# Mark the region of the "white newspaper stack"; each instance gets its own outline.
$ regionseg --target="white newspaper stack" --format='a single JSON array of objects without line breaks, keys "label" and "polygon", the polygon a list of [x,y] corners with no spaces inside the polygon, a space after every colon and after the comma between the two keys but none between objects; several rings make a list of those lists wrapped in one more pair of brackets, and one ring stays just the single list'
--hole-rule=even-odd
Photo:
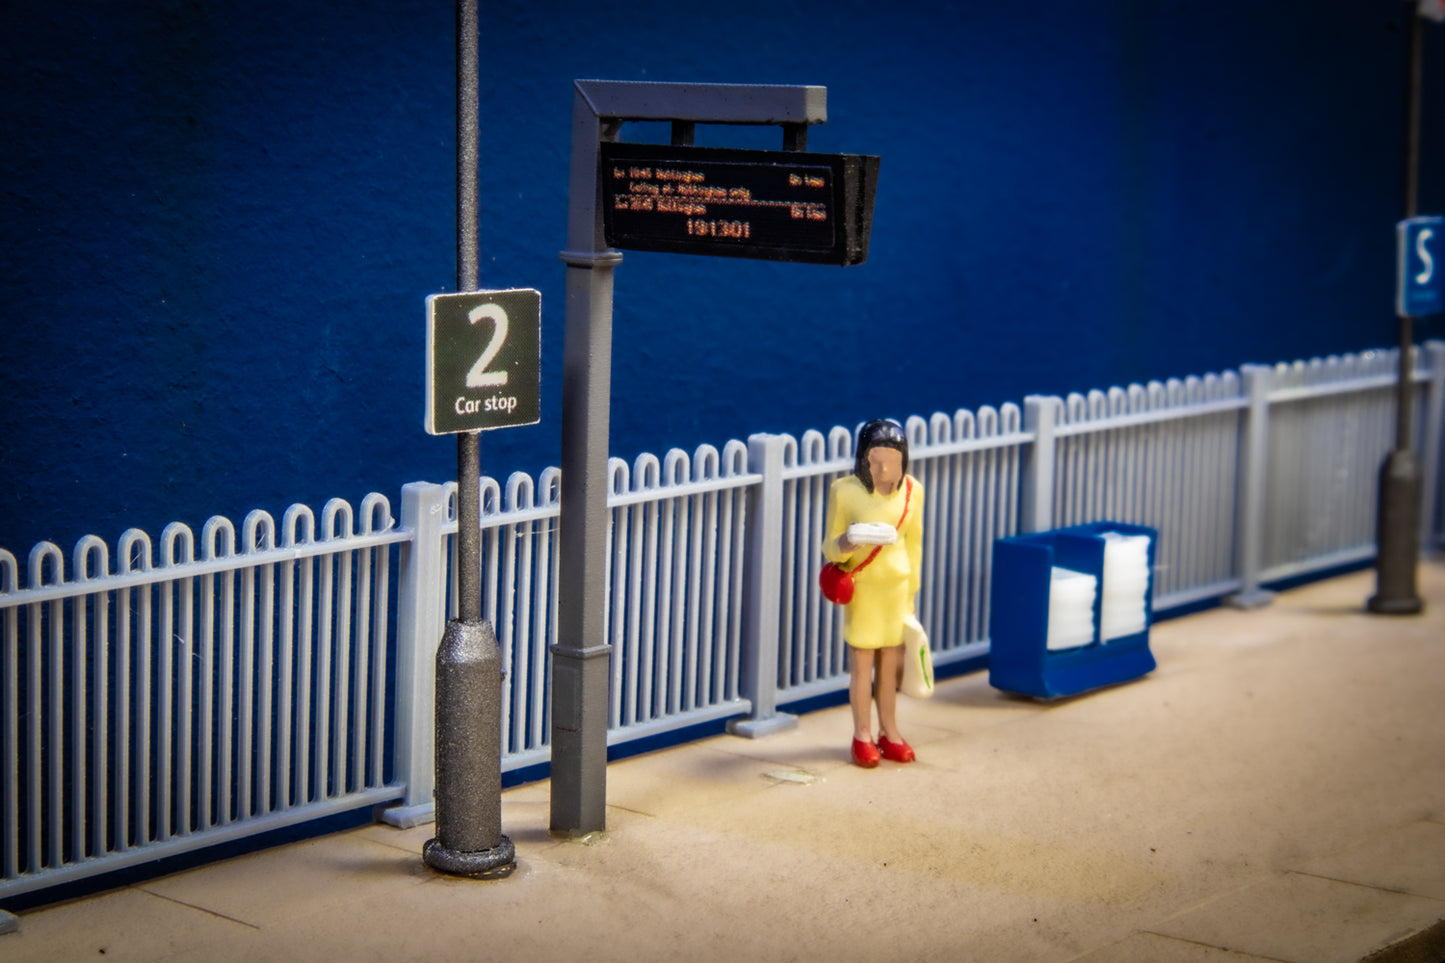
[{"label": "white newspaper stack", "polygon": [[1146,601],[1149,574],[1148,565],[1149,535],[1129,535],[1107,531],[1100,534],[1105,540],[1101,621],[1101,641],[1142,633],[1147,628]]},{"label": "white newspaper stack", "polygon": [[1067,649],[1089,644],[1093,641],[1094,627],[1093,610],[1098,581],[1094,576],[1075,570],[1054,566],[1051,571],[1047,641],[1047,650]]}]

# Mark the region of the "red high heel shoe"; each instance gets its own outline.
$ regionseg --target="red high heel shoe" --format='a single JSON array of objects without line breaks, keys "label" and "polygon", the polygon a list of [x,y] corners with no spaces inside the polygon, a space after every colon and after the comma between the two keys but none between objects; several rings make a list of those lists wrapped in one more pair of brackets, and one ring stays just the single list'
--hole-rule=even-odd
[{"label": "red high heel shoe", "polygon": [[877,744],[883,758],[900,763],[907,763],[915,761],[916,755],[913,749],[906,741],[892,742],[880,734]]},{"label": "red high heel shoe", "polygon": [[880,756],[878,746],[871,742],[867,742],[855,738],[852,742],[851,752],[853,763],[860,767],[870,769],[879,766]]}]

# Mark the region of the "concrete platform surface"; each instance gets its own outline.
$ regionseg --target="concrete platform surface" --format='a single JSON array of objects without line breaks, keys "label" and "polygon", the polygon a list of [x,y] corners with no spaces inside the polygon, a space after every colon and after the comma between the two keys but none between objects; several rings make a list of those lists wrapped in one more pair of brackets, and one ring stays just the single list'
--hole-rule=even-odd
[{"label": "concrete platform surface", "polygon": [[630,961],[674,960],[1281,961],[1440,960],[1444,952],[1445,884],[1445,564],[1434,560],[1419,570],[1427,612],[1410,618],[1367,615],[1374,572],[1364,571],[1284,593],[1264,610],[1214,610],[1157,625],[1151,639],[1160,667],[1146,679],[1050,704],[1004,696],[980,672],[945,682],[930,702],[902,701],[899,715],[920,761],[865,771],[848,764],[848,708],[809,713],[796,730],[759,740],[721,736],[610,765],[608,832],[583,843],[548,836],[548,784],[527,785],[503,794],[503,828],[517,846],[518,870],[505,881],[473,881],[436,876],[419,858],[432,827],[369,826],[249,855],[21,914],[17,933],[0,936],[0,961],[549,960]]}]

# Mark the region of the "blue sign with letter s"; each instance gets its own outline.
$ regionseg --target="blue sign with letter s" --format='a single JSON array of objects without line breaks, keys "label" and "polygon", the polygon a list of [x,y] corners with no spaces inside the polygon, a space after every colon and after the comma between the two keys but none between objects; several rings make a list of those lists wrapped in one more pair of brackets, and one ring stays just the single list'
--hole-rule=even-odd
[{"label": "blue sign with letter s", "polygon": [[1445,312],[1445,216],[1420,216],[1403,220],[1397,223],[1397,313],[1401,316],[1415,317]]}]

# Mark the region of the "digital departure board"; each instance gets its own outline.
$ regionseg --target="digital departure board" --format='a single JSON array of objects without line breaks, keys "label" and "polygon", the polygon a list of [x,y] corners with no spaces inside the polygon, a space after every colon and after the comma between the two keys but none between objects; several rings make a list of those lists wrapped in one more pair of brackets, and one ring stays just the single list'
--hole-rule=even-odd
[{"label": "digital departure board", "polygon": [[872,156],[603,142],[599,150],[605,237],[610,246],[625,249],[845,265],[862,264],[866,259],[880,158]]}]

